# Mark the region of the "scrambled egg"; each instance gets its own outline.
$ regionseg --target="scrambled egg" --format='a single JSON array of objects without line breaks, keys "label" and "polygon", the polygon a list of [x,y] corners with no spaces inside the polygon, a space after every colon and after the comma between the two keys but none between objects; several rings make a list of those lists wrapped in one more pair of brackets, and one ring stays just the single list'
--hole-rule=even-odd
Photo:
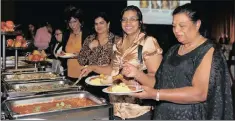
[{"label": "scrambled egg", "polygon": [[93,79],[89,82],[93,85],[101,85],[102,84],[101,81],[103,79],[99,78],[95,78]]},{"label": "scrambled egg", "polygon": [[111,90],[113,91],[111,92],[131,92],[131,89],[126,85],[124,84],[126,83],[119,83],[121,84],[112,86]]}]

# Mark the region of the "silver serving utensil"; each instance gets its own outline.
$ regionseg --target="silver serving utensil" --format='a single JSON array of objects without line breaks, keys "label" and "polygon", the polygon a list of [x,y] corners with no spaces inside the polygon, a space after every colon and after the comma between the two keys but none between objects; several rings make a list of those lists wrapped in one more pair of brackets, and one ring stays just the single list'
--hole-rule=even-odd
[{"label": "silver serving utensil", "polygon": [[80,80],[84,77],[79,77],[76,82],[72,85],[72,87],[76,86],[77,83],[81,81]]}]

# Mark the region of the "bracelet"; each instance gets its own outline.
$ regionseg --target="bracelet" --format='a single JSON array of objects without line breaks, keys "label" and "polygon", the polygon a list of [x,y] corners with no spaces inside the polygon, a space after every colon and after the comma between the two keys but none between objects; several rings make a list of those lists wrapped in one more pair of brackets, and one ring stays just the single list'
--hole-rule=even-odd
[{"label": "bracelet", "polygon": [[160,99],[160,91],[157,89],[156,101],[159,101]]}]

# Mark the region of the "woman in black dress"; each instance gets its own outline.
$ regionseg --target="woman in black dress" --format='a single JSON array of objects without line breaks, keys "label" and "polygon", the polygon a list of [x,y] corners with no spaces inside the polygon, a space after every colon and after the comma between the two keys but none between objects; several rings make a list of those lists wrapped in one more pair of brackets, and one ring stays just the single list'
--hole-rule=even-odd
[{"label": "woman in black dress", "polygon": [[[228,119],[233,119],[233,112],[231,90],[231,82],[226,61],[220,49],[217,49],[212,41],[202,36],[200,32],[201,21],[198,13],[191,4],[187,4],[177,7],[173,12],[173,31],[178,41],[181,43],[174,46],[167,52],[155,76],[156,83],[152,87],[142,86],[145,90],[142,92],[133,94],[132,96],[144,99],[154,99],[156,103],[155,108],[155,114],[154,119],[161,120],[191,120]],[[126,76],[135,78],[138,80],[149,80],[153,78],[147,77],[130,64],[125,64],[122,73]]]}]

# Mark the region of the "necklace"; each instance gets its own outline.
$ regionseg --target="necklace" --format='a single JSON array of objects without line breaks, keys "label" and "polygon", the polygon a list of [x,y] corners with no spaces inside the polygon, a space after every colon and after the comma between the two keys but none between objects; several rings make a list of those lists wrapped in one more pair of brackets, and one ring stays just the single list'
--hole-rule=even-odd
[{"label": "necklace", "polygon": [[[182,55],[183,53],[183,55],[191,51],[197,47],[199,45],[205,41],[200,41],[202,42],[198,42],[189,46],[188,46],[186,49],[184,45],[181,45],[180,50]],[[200,34],[200,37],[196,40],[198,40],[202,37]]]},{"label": "necklace", "polygon": [[80,35],[81,31],[79,30],[78,32],[74,32],[72,33],[76,36]]},{"label": "necklace", "polygon": [[108,35],[100,39],[99,38],[98,36],[97,38],[99,45],[102,45],[100,46],[105,45],[103,44],[108,42],[105,40],[109,40],[106,38],[110,37]]}]

